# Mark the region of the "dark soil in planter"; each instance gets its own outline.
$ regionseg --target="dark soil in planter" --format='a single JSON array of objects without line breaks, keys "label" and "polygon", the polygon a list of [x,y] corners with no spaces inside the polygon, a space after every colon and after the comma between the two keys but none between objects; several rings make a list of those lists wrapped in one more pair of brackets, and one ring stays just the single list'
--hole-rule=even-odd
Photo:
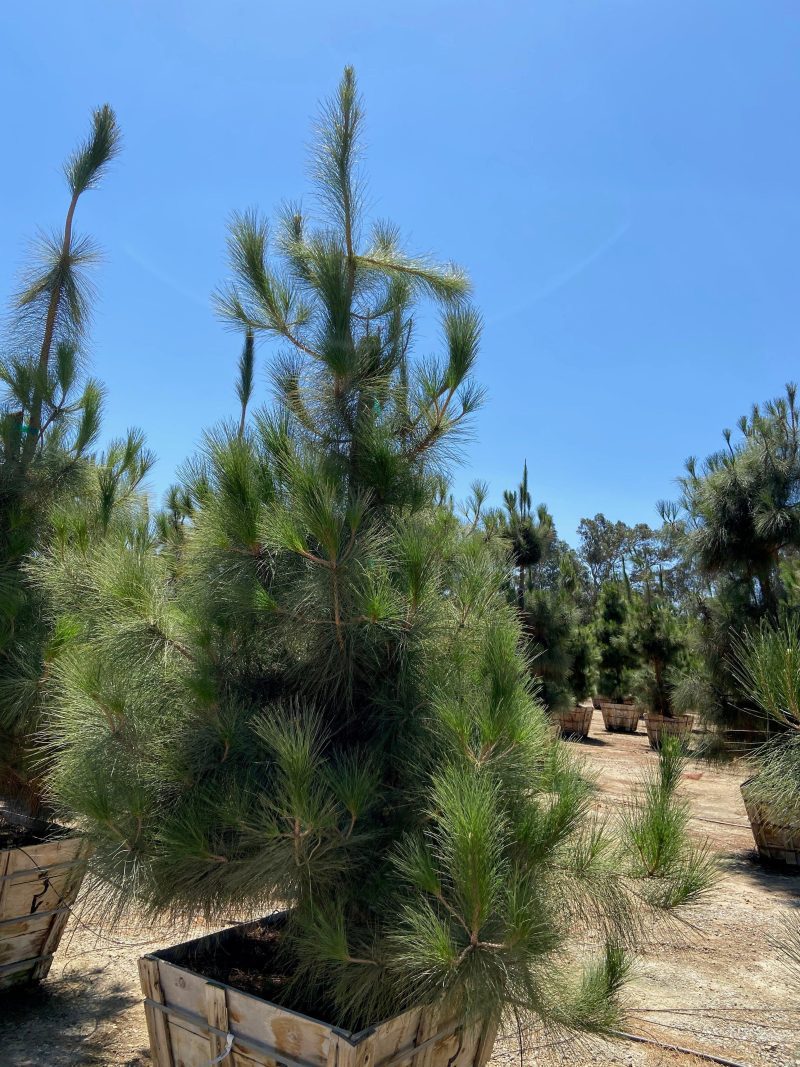
[{"label": "dark soil in planter", "polygon": [[23,827],[0,825],[0,850],[21,847],[29,847],[41,843],[43,839],[41,836],[30,831]]},{"label": "dark soil in planter", "polygon": [[282,929],[285,925],[285,916],[268,917],[259,923],[248,923],[225,930],[211,938],[203,938],[157,953],[160,957],[212,980],[231,986],[242,992],[335,1026],[335,1009],[321,997],[307,991],[300,1002],[291,987],[291,979],[295,969],[293,957],[282,945]]},{"label": "dark soil in planter", "polygon": [[0,812],[0,850],[12,848],[24,848],[34,846],[64,836],[66,831],[55,825],[38,820],[23,819],[12,814]]},{"label": "dark soil in planter", "polygon": [[197,951],[187,962],[194,970],[208,978],[233,986],[242,991],[269,1001],[279,1000],[287,985],[288,977],[279,965],[279,954],[277,950],[280,938],[279,932],[273,928],[265,926],[258,929],[250,929],[246,932],[233,929],[227,938],[219,940],[212,954]]}]

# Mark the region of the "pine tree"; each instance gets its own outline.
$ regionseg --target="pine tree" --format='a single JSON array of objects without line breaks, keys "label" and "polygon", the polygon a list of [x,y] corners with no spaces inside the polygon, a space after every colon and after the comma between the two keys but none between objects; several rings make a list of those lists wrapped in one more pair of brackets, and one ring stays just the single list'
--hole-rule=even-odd
[{"label": "pine tree", "polygon": [[0,411],[0,792],[37,812],[41,804],[40,747],[35,739],[43,707],[43,683],[61,636],[46,626],[43,601],[26,576],[26,560],[45,546],[73,538],[78,545],[108,528],[115,512],[131,498],[151,462],[139,433],[132,431],[99,456],[91,452],[99,436],[102,392],[99,382],[83,373],[83,347],[91,309],[91,287],[85,272],[98,256],[90,240],[74,235],[73,220],[80,196],[97,185],[119,146],[119,134],[113,112],[107,105],[94,111],[90,135],[67,161],[65,171],[70,199],[62,234],[41,238],[34,259],[12,304],[10,328],[0,363],[0,384],[3,390]]},{"label": "pine tree", "polygon": [[[490,513],[485,526],[490,536],[497,536],[507,548],[515,573],[509,585],[509,598],[516,605],[527,643],[532,673],[537,680],[541,699],[548,710],[558,711],[573,702],[570,680],[572,661],[572,642],[578,616],[575,599],[570,593],[575,577],[562,543],[558,539],[553,519],[545,504],[540,503],[534,513],[528,480],[528,469],[526,461],[518,490],[507,490],[503,492],[504,510]],[[567,564],[564,575],[560,565]]]},{"label": "pine tree", "polygon": [[522,608],[526,592],[531,586],[533,570],[545,561],[551,553],[556,535],[552,517],[544,504],[539,504],[534,515],[532,511],[532,500],[528,485],[528,469],[525,461],[521,480],[518,490],[506,490],[503,494],[505,513],[499,514],[501,534],[508,543],[517,574],[516,581],[516,594],[518,607]]},{"label": "pine tree", "polygon": [[800,424],[795,385],[787,385],[786,394],[754,409],[738,421],[739,438],[724,430],[725,446],[700,463],[690,458],[683,480],[680,507],[665,505],[669,517],[685,516],[684,549],[705,580],[696,608],[697,648],[696,663],[686,671],[675,695],[678,706],[699,711],[705,719],[746,740],[763,731],[762,712],[748,691],[743,691],[732,669],[736,636],[766,620],[776,625],[783,612],[798,610],[797,586],[791,579],[800,547],[800,520],[796,503],[800,494]]},{"label": "pine tree", "polygon": [[[231,227],[232,282],[219,292],[219,310],[238,329],[279,344],[271,365],[273,406],[208,434],[202,455],[188,465],[165,518],[149,528],[137,519],[83,553],[49,551],[36,570],[70,639],[59,655],[53,690],[54,797],[93,835],[97,868],[112,893],[159,911],[262,914],[281,902],[291,909],[281,937],[283,981],[268,995],[343,1025],[362,1026],[416,1004],[446,999],[464,1016],[529,1013],[550,1024],[600,1030],[611,1025],[642,903],[626,853],[590,814],[591,788],[554,738],[532,688],[515,610],[503,594],[504,571],[478,525],[456,519],[443,480],[481,395],[472,378],[481,329],[462,270],[405,254],[392,224],[367,225],[358,158],[363,111],[349,68],[317,129],[315,172],[321,223],[287,206],[274,231],[255,213],[237,216]],[[655,902],[693,900],[703,887],[687,881],[684,853],[680,864],[660,863],[645,874]],[[415,324],[423,297],[441,309],[443,358],[413,358]],[[581,973],[569,950],[576,930],[598,943],[598,958]]]},{"label": "pine tree", "polygon": [[751,755],[755,773],[744,786],[748,800],[761,809],[763,818],[780,827],[796,826],[800,820],[800,629],[797,618],[786,617],[778,626],[765,621],[735,638],[733,668],[742,691],[748,694],[765,718],[769,740]]},{"label": "pine tree", "polygon": [[601,694],[618,701],[631,694],[632,673],[638,664],[630,628],[630,590],[621,582],[607,582],[601,587],[597,603],[594,624],[594,635],[598,651],[598,683]]},{"label": "pine tree", "polygon": [[674,606],[666,596],[662,585],[651,575],[647,580],[644,590],[633,599],[629,625],[630,640],[640,665],[634,677],[633,687],[640,703],[653,712],[670,717],[675,713],[673,691],[680,668],[686,664],[686,621],[680,619]]}]

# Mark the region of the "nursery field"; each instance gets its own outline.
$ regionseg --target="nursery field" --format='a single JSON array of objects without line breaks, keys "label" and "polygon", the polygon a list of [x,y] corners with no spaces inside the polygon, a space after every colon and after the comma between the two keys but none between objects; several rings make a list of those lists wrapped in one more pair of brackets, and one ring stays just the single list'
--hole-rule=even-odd
[{"label": "nursery field", "polygon": [[[800,879],[765,870],[755,863],[752,839],[739,792],[741,774],[691,764],[682,785],[693,811],[692,830],[711,844],[721,857],[722,877],[704,903],[658,931],[640,959],[629,996],[634,1008],[628,1023],[629,1031],[669,1045],[681,1046],[752,1067],[793,1067],[800,1064],[800,1006],[796,992],[786,984],[776,945],[787,910],[800,907]],[[74,915],[48,980],[37,991],[5,995],[0,1020],[0,1062],[6,1067],[63,1067],[82,1065],[141,1067],[150,1062],[136,966],[139,955],[205,931],[131,925],[101,933]],[[536,1054],[520,1050],[516,1033],[498,1041],[492,1065],[563,1063],[576,1066],[621,1064],[636,1067],[691,1066],[706,1062],[687,1053],[625,1040],[550,1046]],[[580,749],[599,777],[601,809],[612,814],[616,800],[628,794],[641,769],[655,760],[641,725],[636,735],[606,734],[596,711],[590,739]]]}]

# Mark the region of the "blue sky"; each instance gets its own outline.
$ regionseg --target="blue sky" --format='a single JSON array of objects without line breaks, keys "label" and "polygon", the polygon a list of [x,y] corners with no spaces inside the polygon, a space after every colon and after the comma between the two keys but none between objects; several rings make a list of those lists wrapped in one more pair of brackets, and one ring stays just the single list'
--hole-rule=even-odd
[{"label": "blue sky", "polygon": [[[78,230],[95,235],[107,254],[95,276],[100,298],[91,340],[94,371],[108,383],[107,433],[139,424],[160,458],[150,484],[160,493],[206,426],[235,411],[234,370],[240,344],[214,318],[208,295],[225,276],[225,223],[231,211],[257,205],[266,211],[307,191],[307,149],[317,101],[331,92],[345,63],[354,63],[367,105],[370,195],[376,213],[399,222],[411,248],[456,260],[470,271],[486,324],[479,375],[490,394],[455,484],[461,493],[475,476],[489,481],[495,495],[516,481],[527,456],[534,498],[548,502],[562,535],[572,538],[579,518],[599,511],[627,521],[655,521],[654,502],[672,494],[685,457],[717,448],[722,428],[798,376],[800,207],[800,6],[768,0],[539,0],[531,2],[274,3],[263,0],[168,2],[84,0],[71,5],[45,0],[38,4],[8,3],[0,8],[0,83],[5,160],[0,170],[0,294],[10,293],[30,235],[60,222],[66,202],[59,164],[85,130],[91,107],[110,101],[124,130],[125,151],[101,189],[81,202]],[[433,331],[419,343],[422,353],[436,350]]]}]

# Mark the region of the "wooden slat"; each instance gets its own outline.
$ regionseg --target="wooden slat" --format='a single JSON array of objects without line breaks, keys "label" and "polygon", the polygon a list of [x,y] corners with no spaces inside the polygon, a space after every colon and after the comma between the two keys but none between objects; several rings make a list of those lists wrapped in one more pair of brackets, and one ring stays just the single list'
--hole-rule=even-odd
[{"label": "wooden slat", "polygon": [[370,1032],[355,1044],[350,1041],[342,1034],[336,1035],[338,1039],[338,1046],[337,1067],[372,1067],[375,1063],[376,1041],[375,1032]]},{"label": "wooden slat", "polygon": [[[209,1062],[208,1053],[208,1039],[202,1031],[181,1020],[169,1019],[169,1032],[175,1063],[181,1067],[207,1067]],[[223,1061],[224,1067],[274,1067],[278,1067],[276,1061],[261,1057],[254,1059],[249,1056],[235,1050]]]},{"label": "wooden slat", "polygon": [[[312,1067],[307,1062],[296,1059],[286,1052],[250,1039],[235,1037],[234,1051],[235,1055],[240,1055],[257,1063],[273,1067],[278,1063],[282,1067]],[[208,1067],[208,1043],[209,1025],[207,1020],[201,1015],[186,1009],[162,1004],[149,999],[145,1001],[145,1006],[167,1018],[170,1028],[176,1025],[187,1028],[190,1032],[203,1035],[204,1047],[203,1067]],[[218,1031],[216,1035],[226,1040],[231,1036],[229,1032]],[[177,1067],[186,1067],[178,1063]]]},{"label": "wooden slat", "polygon": [[222,1063],[229,1062],[229,1057],[225,1053],[230,1051],[228,1042],[220,1034],[214,1033],[215,1029],[228,1033],[229,1026],[225,987],[216,983],[208,982],[205,989],[206,1009],[206,1015],[209,1025],[209,1044],[212,1060]]},{"label": "wooden slat", "polygon": [[[33,977],[37,980],[42,980],[48,975],[53,956],[59,944],[72,907],[76,900],[87,868],[81,864],[76,864],[68,873],[68,880],[58,892],[59,900],[63,907],[53,915],[42,949],[44,959],[35,969]],[[89,848],[88,842],[84,840],[80,842],[80,849],[76,858],[88,860]],[[42,898],[36,898],[38,906]]]},{"label": "wooden slat", "polygon": [[491,1056],[495,1043],[499,1025],[499,1018],[496,1017],[486,1022],[481,1032],[474,1060],[474,1067],[483,1067]]},{"label": "wooden slat", "polygon": [[41,876],[43,872],[51,876],[55,875],[63,871],[67,871],[73,868],[86,866],[86,858],[80,858],[61,862],[41,868],[35,865],[20,868],[4,875],[0,875],[0,882],[8,881],[13,883],[31,881]]},{"label": "wooden slat", "polygon": [[4,904],[5,894],[7,890],[7,877],[11,854],[9,850],[0,851],[0,919],[4,913]]},{"label": "wooden slat", "polygon": [[5,937],[11,937],[37,929],[44,931],[48,927],[54,915],[63,910],[70,911],[67,907],[43,911],[38,911],[33,914],[17,916],[13,918],[0,921],[0,944]]},{"label": "wooden slat", "polygon": [[[84,838],[74,836],[24,848],[10,848],[0,853],[0,975],[16,974],[20,970],[30,971],[30,980],[38,980],[46,976],[85,872],[88,846]],[[43,860],[52,860],[52,866],[40,868],[37,864]],[[18,968],[11,967],[15,960],[22,965]]]},{"label": "wooden slat", "polygon": [[0,942],[0,966],[18,961],[30,960],[45,954],[46,950],[44,944],[47,933],[47,926],[46,928],[31,931],[12,937],[3,938]]},{"label": "wooden slat", "polygon": [[398,1067],[409,1067],[416,1047],[422,1009],[418,1007],[386,1021],[375,1028],[377,1045],[376,1050],[376,1060],[380,1065],[390,1061]]},{"label": "wooden slat", "polygon": [[[145,1007],[146,1019],[154,1067],[174,1067],[168,1023],[164,1014],[156,1010],[146,1003]],[[152,956],[139,959],[139,968],[141,985],[145,998],[163,1004],[164,996],[160,982],[158,962]]]},{"label": "wooden slat", "polygon": [[[205,1067],[209,1062],[209,1052],[208,1039],[206,1035],[182,1023],[178,1024],[175,1020],[169,1019],[167,1026],[167,1033],[171,1051],[175,1063],[183,1067]],[[154,1057],[154,1064],[158,1067],[158,1060]]]},{"label": "wooden slat", "polygon": [[340,1038],[337,1032],[332,1032],[329,1042],[326,1067],[338,1067],[339,1062],[339,1058],[338,1054]]},{"label": "wooden slat", "polygon": [[75,859],[82,854],[84,846],[84,839],[76,835],[33,845],[8,849],[9,857],[8,874],[27,869],[46,869],[56,864],[70,861]]},{"label": "wooden slat", "polygon": [[[298,1012],[288,1010],[222,982],[212,981],[192,969],[194,958],[225,949],[225,933],[190,942],[140,960],[148,1025],[155,1067],[205,1067],[219,1056],[223,1067],[485,1067],[495,1041],[496,1025],[466,1028],[449,1012],[444,1016],[439,1006],[413,1009],[355,1035]],[[228,1038],[233,1035],[233,1046],[228,1050]]]},{"label": "wooden slat", "polygon": [[51,879],[45,873],[29,881],[9,881],[6,887],[0,919],[4,920],[34,913],[38,911],[47,911],[55,909],[64,902],[69,902],[71,887],[74,881],[74,872],[80,868],[72,868]]},{"label": "wooden slat", "polygon": [[432,1046],[425,1044],[439,1031],[439,1011],[437,1007],[426,1006],[421,1009],[420,1020],[415,1042],[416,1046],[425,1046],[422,1051],[416,1054],[413,1061],[414,1067],[432,1067],[434,1050]]},{"label": "wooden slat", "polygon": [[[331,1030],[329,1026],[240,991],[223,983],[219,983],[226,991],[229,1027],[236,1037],[238,1045],[245,1047],[249,1041],[283,1051],[293,1058],[315,1067],[326,1067]],[[165,1004],[178,1007],[205,1016],[205,989],[207,979],[183,966],[179,966],[158,958],[159,976]]]},{"label": "wooden slat", "polygon": [[455,1048],[455,1052],[445,1061],[440,1061],[440,1067],[473,1067],[480,1038],[480,1029],[475,1027],[462,1028],[458,1035],[458,1043]]},{"label": "wooden slat", "polygon": [[18,960],[0,966],[0,989],[5,989],[22,982],[28,983],[33,979],[35,968],[45,962],[49,967],[49,961],[40,956]]}]

